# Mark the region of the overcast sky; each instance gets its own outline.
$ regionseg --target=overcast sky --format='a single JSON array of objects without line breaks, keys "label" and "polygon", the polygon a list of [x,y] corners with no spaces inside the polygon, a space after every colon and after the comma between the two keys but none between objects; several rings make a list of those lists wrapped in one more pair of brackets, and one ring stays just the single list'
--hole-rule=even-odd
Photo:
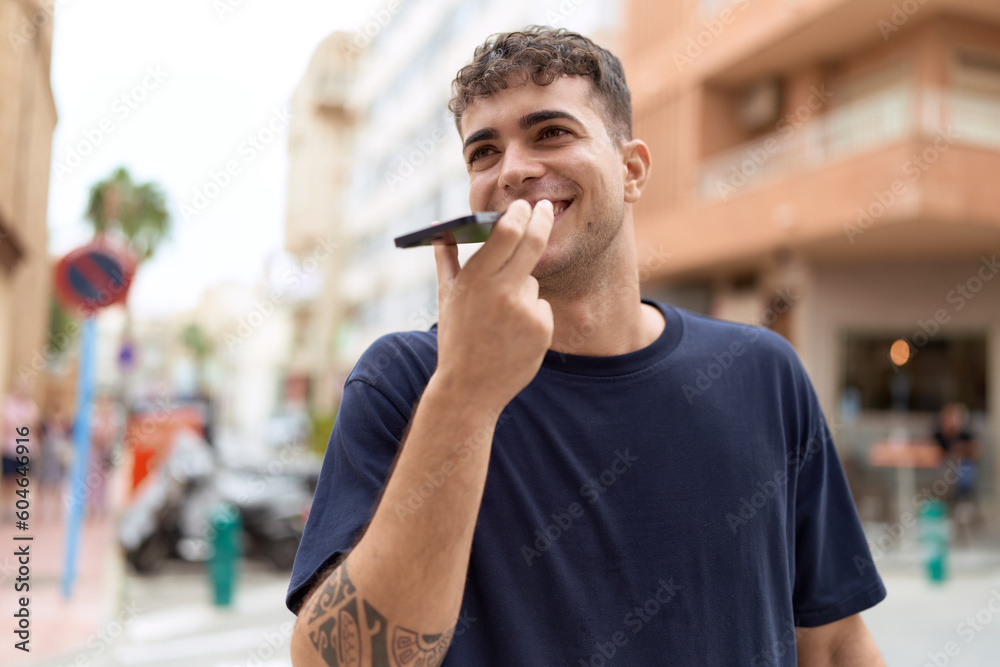
[{"label": "overcast sky", "polygon": [[[291,95],[318,43],[335,29],[352,30],[362,25],[382,3],[372,0],[60,0],[54,27],[52,86],[59,118],[54,137],[49,207],[50,251],[59,256],[90,239],[83,217],[89,187],[120,165],[127,166],[138,181],[156,180],[166,192],[175,227],[173,238],[158,251],[158,256],[139,272],[129,303],[139,315],[165,314],[193,307],[204,287],[227,280],[254,281],[268,257],[281,250],[287,167],[287,115]],[[231,161],[237,162],[240,173],[216,192],[211,176]],[[204,209],[185,221],[180,207],[196,203]],[[196,192],[209,195],[195,202]]]}]

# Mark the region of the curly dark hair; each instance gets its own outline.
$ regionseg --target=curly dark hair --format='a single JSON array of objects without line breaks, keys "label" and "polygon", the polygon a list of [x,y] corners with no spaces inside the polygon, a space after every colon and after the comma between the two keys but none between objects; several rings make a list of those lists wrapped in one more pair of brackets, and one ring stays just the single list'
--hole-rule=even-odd
[{"label": "curly dark hair", "polygon": [[561,76],[585,76],[590,79],[602,104],[602,115],[610,137],[619,145],[632,139],[632,121],[631,96],[620,60],[614,55],[580,34],[562,29],[534,25],[515,32],[493,34],[475,50],[472,62],[459,70],[452,84],[453,96],[448,105],[459,131],[462,115],[476,97],[490,95],[516,84],[526,84],[529,79],[537,85],[548,85]]}]

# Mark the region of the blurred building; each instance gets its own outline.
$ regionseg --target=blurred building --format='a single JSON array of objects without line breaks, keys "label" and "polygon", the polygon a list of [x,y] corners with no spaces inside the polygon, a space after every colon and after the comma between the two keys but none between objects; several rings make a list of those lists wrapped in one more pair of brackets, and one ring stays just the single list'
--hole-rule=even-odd
[{"label": "blurred building", "polygon": [[285,247],[296,263],[283,271],[293,329],[288,379],[303,385],[313,404],[321,412],[331,412],[336,404],[336,390],[351,367],[343,368],[334,357],[338,333],[347,305],[344,293],[338,289],[349,240],[342,232],[346,193],[353,163],[352,152],[358,118],[349,101],[357,60],[363,48],[353,42],[355,34],[339,32],[331,35],[318,46],[303,77],[292,96],[289,142],[289,175],[285,232]]},{"label": "blurred building", "polygon": [[892,432],[905,438],[927,437],[933,413],[950,400],[966,404],[987,451],[980,488],[1000,517],[1000,428],[1000,268],[1000,4],[993,0],[719,0],[655,2],[632,0],[628,3],[623,54],[633,96],[636,135],[649,143],[654,163],[652,181],[635,213],[646,294],[713,315],[771,326],[794,343],[814,382],[846,463],[864,487],[867,448]]},{"label": "blurred building", "polygon": [[[50,266],[47,254],[47,206],[52,136],[57,117],[50,81],[50,67],[52,40],[52,3],[27,0],[0,0],[0,33],[3,37],[3,55],[0,59],[0,168],[0,393],[10,390],[19,374],[35,380],[46,353],[50,283]],[[36,399],[41,400],[43,387],[35,382]]]},{"label": "blurred building", "polygon": [[[268,448],[267,435],[269,421],[281,408],[281,387],[288,368],[292,325],[281,291],[268,275],[263,275],[255,286],[230,281],[206,288],[194,309],[164,318],[138,319],[132,323],[134,361],[128,370],[129,382],[139,407],[156,413],[186,402],[197,401],[210,411],[216,444],[227,454],[247,459],[263,455]],[[122,374],[117,345],[101,345],[98,354],[98,380],[112,387]],[[109,313],[101,324],[102,337],[116,342],[122,337]]]},{"label": "blurred building", "polygon": [[[183,318],[184,326],[194,322],[202,329],[212,348],[202,367],[206,388],[214,401],[215,428],[219,439],[219,449],[238,457],[252,458],[264,454],[268,447],[267,434],[269,421],[282,406],[281,387],[287,372],[293,335],[290,313],[284,306],[284,291],[268,274],[252,287],[236,283],[221,284],[205,290],[196,309]],[[185,352],[186,365],[192,363],[191,355]]]}]

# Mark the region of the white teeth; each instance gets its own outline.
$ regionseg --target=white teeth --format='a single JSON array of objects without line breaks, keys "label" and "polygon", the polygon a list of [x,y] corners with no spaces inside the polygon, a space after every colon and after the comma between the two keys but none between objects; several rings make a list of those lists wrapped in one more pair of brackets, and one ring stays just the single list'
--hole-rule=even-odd
[{"label": "white teeth", "polygon": [[553,211],[554,215],[558,215],[564,211],[566,207],[561,205],[553,209]]}]

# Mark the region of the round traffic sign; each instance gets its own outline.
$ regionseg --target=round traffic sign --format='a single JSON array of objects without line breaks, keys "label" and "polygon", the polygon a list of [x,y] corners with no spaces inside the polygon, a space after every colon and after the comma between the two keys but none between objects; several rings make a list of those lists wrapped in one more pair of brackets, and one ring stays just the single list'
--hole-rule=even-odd
[{"label": "round traffic sign", "polygon": [[56,267],[55,282],[57,293],[68,306],[91,312],[124,301],[135,272],[135,262],[128,250],[99,236],[89,243],[69,253],[59,261]]}]

